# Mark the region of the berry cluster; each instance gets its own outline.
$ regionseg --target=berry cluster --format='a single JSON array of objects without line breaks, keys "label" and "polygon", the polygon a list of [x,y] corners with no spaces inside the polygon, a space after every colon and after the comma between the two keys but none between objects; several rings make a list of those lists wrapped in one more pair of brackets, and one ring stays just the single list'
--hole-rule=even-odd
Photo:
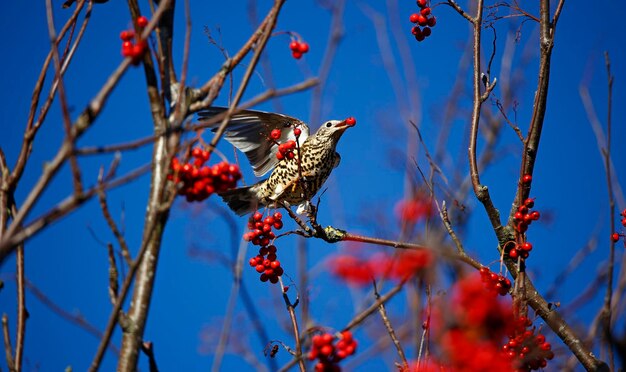
[{"label": "berry cluster", "polygon": [[305,54],[309,51],[309,47],[308,43],[298,40],[292,40],[290,44],[289,43],[290,50],[291,48],[293,58],[298,59],[299,59]]},{"label": "berry cluster", "polygon": [[507,294],[511,287],[511,281],[500,274],[493,273],[486,267],[482,267],[479,271],[481,276],[481,281],[490,292],[504,296]]},{"label": "berry cluster", "polygon": [[334,346],[333,343],[335,337],[329,333],[317,334],[312,337],[312,348],[308,355],[309,360],[319,359],[315,366],[315,372],[337,372],[342,370],[337,363],[349,356],[355,353],[357,344],[350,331],[343,331],[340,338]]},{"label": "berry cluster", "polygon": [[248,226],[249,232],[244,234],[244,240],[252,242],[252,244],[260,246],[258,255],[249,260],[250,266],[255,268],[256,271],[261,274],[260,279],[263,283],[269,280],[272,283],[277,283],[279,278],[284,272],[279,261],[277,259],[277,247],[269,243],[275,238],[275,234],[272,230],[273,228],[278,230],[283,227],[282,216],[281,212],[275,212],[272,216],[267,216],[264,220],[262,213],[257,211],[249,217]]},{"label": "berry cluster", "polygon": [[267,216],[264,220],[262,214],[257,211],[249,217],[248,228],[250,231],[244,234],[244,240],[252,242],[252,244],[264,247],[269,245],[271,240],[275,238],[275,235],[271,228],[279,230],[283,227],[282,216],[281,212],[276,212],[271,216]]},{"label": "berry cluster", "polygon": [[528,198],[518,207],[518,211],[514,215],[516,223],[516,230],[520,233],[524,233],[532,222],[538,220],[540,217],[540,213],[537,211],[530,211],[530,209],[534,207],[534,198]]},{"label": "berry cluster", "polygon": [[249,260],[250,266],[255,268],[256,271],[261,274],[260,279],[263,282],[269,281],[274,284],[278,282],[278,277],[282,276],[284,272],[280,262],[277,259],[277,254],[276,256],[277,248],[273,244],[266,247],[264,246],[259,249],[259,254]]},{"label": "berry cluster", "polygon": [[517,367],[517,371],[527,371],[536,370],[547,367],[547,360],[551,360],[555,355],[551,350],[551,344],[547,342],[545,336],[539,333],[535,335],[534,330],[525,329],[530,325],[530,321],[525,317],[520,317],[516,322],[516,330],[509,337],[509,342],[502,347],[503,351],[508,358],[515,363]]},{"label": "berry cluster", "polygon": [[418,13],[411,14],[409,18],[410,22],[415,24],[411,31],[417,41],[420,42],[424,40],[427,37],[431,35],[431,28],[436,25],[436,18],[431,12],[431,8],[427,6],[428,0],[417,0],[417,4],[420,8],[420,12]]},{"label": "berry cluster", "polygon": [[[120,33],[120,37],[123,42],[122,45],[122,50],[121,52],[124,57],[128,57],[132,58],[132,63],[136,65],[140,62],[141,58],[148,47],[146,40],[143,40],[136,36],[134,30],[125,30]],[[141,16],[136,19],[137,26],[141,29],[145,28],[149,24],[148,20],[145,16]],[[136,38],[135,42],[132,41]]]},{"label": "berry cluster", "polygon": [[531,243],[526,241],[521,244],[517,244],[509,250],[508,249],[507,253],[511,259],[517,259],[519,256],[523,259],[525,259],[529,256],[529,252],[532,250],[533,246]]},{"label": "berry cluster", "polygon": [[178,192],[179,195],[185,195],[188,202],[197,201],[202,201],[215,192],[222,192],[236,187],[237,181],[242,177],[238,166],[224,161],[212,166],[203,165],[209,158],[209,153],[199,148],[194,148],[191,153],[192,157],[194,158],[193,162],[181,164],[178,158],[173,158],[171,164],[171,169],[173,173],[168,175],[168,179],[176,183],[183,183]]},{"label": "berry cluster", "polygon": [[283,143],[278,146],[278,151],[276,154],[277,159],[281,160],[285,158],[289,160],[294,159],[295,155],[294,149],[295,151],[297,147],[296,141],[292,140],[286,141],[288,142]]},{"label": "berry cluster", "polygon": [[[295,158],[294,150],[296,150],[297,146],[296,141],[292,140],[289,140],[281,144],[277,142],[282,136],[282,131],[279,129],[273,129],[270,133],[270,140],[274,142],[278,147],[278,151],[276,154],[277,159],[280,160],[286,159],[290,160]],[[297,138],[301,135],[302,131],[299,127],[293,128],[293,132],[296,138]]]}]

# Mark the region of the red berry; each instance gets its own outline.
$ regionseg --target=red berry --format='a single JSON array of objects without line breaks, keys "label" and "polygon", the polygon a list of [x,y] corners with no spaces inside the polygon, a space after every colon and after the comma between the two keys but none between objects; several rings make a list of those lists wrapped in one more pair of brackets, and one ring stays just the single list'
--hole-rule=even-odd
[{"label": "red berry", "polygon": [[299,51],[300,42],[294,40],[290,43],[289,48],[294,52]]},{"label": "red berry", "polygon": [[533,208],[534,206],[534,200],[533,198],[529,198],[525,200],[523,204],[527,207],[529,208]]},{"label": "red berry", "polygon": [[192,150],[191,155],[196,158],[201,158],[202,156],[202,149],[198,147],[197,147]]},{"label": "red berry", "polygon": [[423,33],[421,33],[416,35],[415,36],[416,40],[419,42],[423,41],[425,39],[425,35],[424,37]]},{"label": "red berry", "polygon": [[416,2],[418,6],[422,8],[426,7],[427,4],[427,0],[417,0],[417,2]]},{"label": "red berry", "polygon": [[427,16],[431,13],[431,9],[428,7],[424,7],[426,8],[421,9],[420,14],[423,16]]},{"label": "red berry", "polygon": [[524,174],[526,175],[523,175],[522,180],[523,183],[530,183],[532,180],[532,175],[528,174]]},{"label": "red berry", "polygon": [[411,23],[417,23],[418,21],[419,14],[415,13],[413,14],[411,14],[409,19]]},{"label": "red berry", "polygon": [[282,218],[282,214],[279,212],[275,212],[273,216],[276,220],[281,220]]},{"label": "red berry", "polygon": [[420,14],[417,18],[417,23],[421,26],[426,26],[428,23],[428,19]]},{"label": "red berry", "polygon": [[270,137],[275,140],[278,140],[281,136],[281,130],[279,129],[273,129],[270,133]]},{"label": "red berry", "polygon": [[625,217],[621,220],[621,224],[625,227],[626,227],[626,217]]},{"label": "red berry", "polygon": [[134,44],[132,50],[132,54],[131,56],[137,59],[142,56],[145,50],[145,46],[147,46],[143,43],[139,43],[135,45]]},{"label": "red berry", "polygon": [[415,36],[416,36],[420,34],[421,34],[421,30],[418,26],[414,26],[413,28],[412,26],[411,33]]},{"label": "red berry", "polygon": [[300,136],[302,131],[301,130],[300,128],[294,128],[294,134],[296,137]]},{"label": "red berry", "polygon": [[320,348],[320,354],[327,357],[331,355],[334,349],[332,345],[328,344],[326,344]]},{"label": "red berry", "polygon": [[538,211],[534,211],[530,213],[530,215],[531,219],[535,221],[540,219],[540,213]]},{"label": "red berry", "polygon": [[257,211],[257,212],[254,213],[253,216],[252,215],[254,221],[261,221],[263,216],[261,213]]},{"label": "red berry", "polygon": [[130,41],[133,37],[134,39],[134,32],[129,30],[125,30],[121,32],[120,35],[121,40],[126,41]]},{"label": "red berry", "polygon": [[309,51],[309,47],[308,43],[304,42],[300,42],[297,51],[298,51],[303,54],[307,53]]},{"label": "red berry", "polygon": [[611,240],[614,242],[618,242],[620,237],[621,236],[617,233],[613,233],[611,236]]},{"label": "red berry", "polygon": [[523,243],[521,248],[525,251],[531,251],[533,247],[531,243],[527,242]]},{"label": "red berry", "polygon": [[431,29],[428,27],[424,27],[423,31],[423,35],[426,37],[430,36],[431,34]]},{"label": "red berry", "polygon": [[354,117],[350,117],[346,119],[345,120],[346,125],[351,126],[357,125],[356,124],[356,119]]},{"label": "red berry", "polygon": [[300,59],[302,57],[302,53],[295,51],[292,52],[292,57],[296,59]]},{"label": "red berry", "polygon": [[427,23],[429,27],[434,27],[436,24],[436,17],[433,16],[433,17],[427,19]]},{"label": "red berry", "polygon": [[122,54],[124,57],[128,57],[132,56],[133,43],[130,41],[124,41],[122,44]]},{"label": "red berry", "polygon": [[343,340],[345,340],[347,342],[351,342],[353,339],[352,333],[349,331],[343,331],[342,334]]},{"label": "red berry", "polygon": [[149,22],[147,18],[144,16],[139,16],[136,21],[138,26],[143,28],[147,26]]}]

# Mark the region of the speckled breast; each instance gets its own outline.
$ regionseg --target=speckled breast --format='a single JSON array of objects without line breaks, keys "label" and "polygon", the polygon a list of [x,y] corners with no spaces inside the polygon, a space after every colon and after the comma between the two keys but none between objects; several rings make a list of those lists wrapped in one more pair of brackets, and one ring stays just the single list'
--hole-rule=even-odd
[{"label": "speckled breast", "polygon": [[[319,190],[330,174],[337,160],[334,149],[322,143],[306,143],[301,147],[302,159],[300,164],[301,170],[298,169],[298,159],[297,154],[294,159],[280,161],[261,190],[262,198],[270,198],[280,191],[280,196],[277,201],[286,201],[291,204],[298,204],[314,196]],[[298,180],[300,172],[302,173],[304,180]]]}]

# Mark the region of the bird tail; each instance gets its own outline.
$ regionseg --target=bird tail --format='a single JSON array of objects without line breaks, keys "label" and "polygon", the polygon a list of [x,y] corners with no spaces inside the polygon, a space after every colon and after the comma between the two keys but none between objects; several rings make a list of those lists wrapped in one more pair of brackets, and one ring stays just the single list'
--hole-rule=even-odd
[{"label": "bird tail", "polygon": [[260,203],[257,194],[257,184],[249,186],[233,189],[218,193],[227,204],[237,215],[242,216],[251,213],[256,210],[257,210]]}]

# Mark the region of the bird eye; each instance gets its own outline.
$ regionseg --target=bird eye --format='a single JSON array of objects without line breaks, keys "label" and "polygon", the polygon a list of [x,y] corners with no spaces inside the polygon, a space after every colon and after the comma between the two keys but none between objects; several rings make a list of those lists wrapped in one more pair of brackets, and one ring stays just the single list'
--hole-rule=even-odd
[{"label": "bird eye", "polygon": [[329,128],[333,125],[332,124],[331,122],[328,122],[324,125],[327,125],[325,126]]}]

